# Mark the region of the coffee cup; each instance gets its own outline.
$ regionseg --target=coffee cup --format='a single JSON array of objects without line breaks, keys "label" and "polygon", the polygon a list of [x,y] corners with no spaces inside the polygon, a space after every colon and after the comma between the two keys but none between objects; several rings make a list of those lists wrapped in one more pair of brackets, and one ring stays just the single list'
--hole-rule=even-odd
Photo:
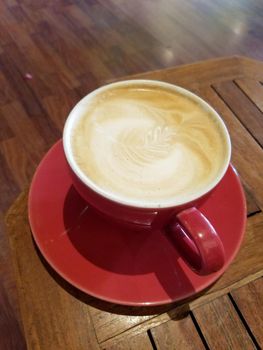
[{"label": "coffee cup", "polygon": [[199,97],[187,90],[165,82],[150,80],[126,80],[101,87],[85,96],[73,109],[68,116],[63,133],[63,147],[74,187],[89,205],[117,224],[124,225],[135,230],[162,230],[186,262],[196,273],[205,275],[218,271],[224,266],[225,257],[224,248],[219,236],[210,222],[198,209],[224,177],[230,162],[231,146],[229,134],[223,121],[215,110]]}]

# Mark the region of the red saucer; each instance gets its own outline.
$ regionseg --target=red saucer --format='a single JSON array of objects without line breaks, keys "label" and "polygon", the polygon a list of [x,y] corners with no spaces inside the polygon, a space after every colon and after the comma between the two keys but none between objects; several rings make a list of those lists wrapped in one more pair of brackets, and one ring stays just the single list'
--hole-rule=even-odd
[{"label": "red saucer", "polygon": [[221,271],[207,276],[197,276],[183,261],[162,232],[136,232],[121,228],[104,220],[91,209],[87,205],[74,189],[68,172],[61,140],[46,155],[37,169],[31,186],[29,198],[29,219],[35,241],[46,260],[63,278],[81,290],[91,295],[114,303],[137,306],[142,305],[157,305],[169,303],[191,296],[210,285],[226,270],[238,251],[244,235],[246,219],[246,207],[244,193],[238,175],[231,165],[225,176],[218,187],[204,204],[199,208],[208,218],[216,229],[222,240],[226,254],[226,263]]}]

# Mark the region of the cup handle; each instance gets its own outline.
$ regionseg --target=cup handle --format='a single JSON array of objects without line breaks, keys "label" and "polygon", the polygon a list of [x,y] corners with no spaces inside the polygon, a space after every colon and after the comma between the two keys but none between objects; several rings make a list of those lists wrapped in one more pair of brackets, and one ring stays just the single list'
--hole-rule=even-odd
[{"label": "cup handle", "polygon": [[167,236],[185,261],[195,272],[201,275],[206,275],[218,271],[224,266],[225,260],[225,253],[223,245],[219,237],[211,223],[208,220],[199,210],[194,207],[182,211],[174,216],[165,229]]}]

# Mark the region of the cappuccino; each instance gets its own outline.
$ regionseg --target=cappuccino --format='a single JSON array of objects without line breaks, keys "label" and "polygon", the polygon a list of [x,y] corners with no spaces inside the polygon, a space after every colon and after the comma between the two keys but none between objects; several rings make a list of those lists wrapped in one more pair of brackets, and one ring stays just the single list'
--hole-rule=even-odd
[{"label": "cappuccino", "polygon": [[134,81],[132,84],[118,85],[100,91],[81,104],[81,112],[72,129],[70,141],[74,160],[81,173],[98,187],[111,196],[126,201],[161,205],[177,199],[182,202],[203,191],[218,178],[226,162],[226,155],[228,147],[223,124],[204,103],[200,103],[198,99],[184,93],[180,89],[176,90],[162,85]]}]

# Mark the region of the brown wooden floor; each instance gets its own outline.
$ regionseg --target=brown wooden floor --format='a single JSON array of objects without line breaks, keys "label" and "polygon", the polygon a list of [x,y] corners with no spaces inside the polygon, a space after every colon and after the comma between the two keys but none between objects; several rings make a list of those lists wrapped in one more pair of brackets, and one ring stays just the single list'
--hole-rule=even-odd
[{"label": "brown wooden floor", "polygon": [[[218,0],[213,1],[149,0],[12,0],[1,0],[0,5],[0,177],[1,194],[0,201],[0,287],[0,349],[23,349],[22,332],[19,327],[19,315],[16,299],[16,292],[3,220],[4,214],[21,190],[27,186],[40,159],[50,146],[60,137],[64,121],[70,109],[81,97],[104,81],[126,75],[215,57],[239,54],[263,60],[263,0],[240,1]],[[33,79],[26,79],[26,73],[32,74]]]}]

